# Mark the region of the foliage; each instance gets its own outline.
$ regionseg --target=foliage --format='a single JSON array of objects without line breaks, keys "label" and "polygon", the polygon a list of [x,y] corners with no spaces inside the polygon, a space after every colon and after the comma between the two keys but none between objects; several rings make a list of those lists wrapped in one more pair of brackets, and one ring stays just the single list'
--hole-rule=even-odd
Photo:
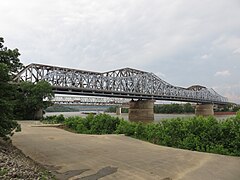
[{"label": "foliage", "polygon": [[240,156],[240,110],[236,117],[230,118],[223,121],[218,121],[213,117],[202,117],[200,116],[188,118],[177,118],[164,120],[156,124],[152,123],[130,122],[105,114],[93,115],[89,115],[85,118],[79,117],[70,117],[65,119],[64,122],[65,126],[73,130],[78,133],[91,134],[122,134],[161,145],[198,151],[222,154]]},{"label": "foliage", "polygon": [[55,105],[51,106],[44,110],[47,112],[75,112],[79,111],[79,110],[73,107],[70,107],[62,105]]},{"label": "foliage", "polygon": [[185,103],[187,104],[171,104],[155,105],[154,108],[154,113],[168,113],[166,114],[175,113],[179,114],[182,113],[193,113],[195,111],[193,107],[192,107],[190,103]]},{"label": "foliage", "polygon": [[42,119],[42,122],[48,124],[55,124],[64,123],[65,119],[63,115],[61,113],[60,115],[57,116],[57,115],[52,116],[48,116]]},{"label": "foliage", "polygon": [[120,119],[117,117],[113,117],[109,115],[105,114],[99,114],[94,116],[92,113],[85,118],[77,117],[70,117],[66,119],[64,123],[66,126],[67,127],[79,133],[90,134],[111,134],[115,131],[117,127],[120,122]]},{"label": "foliage", "polygon": [[35,84],[34,84],[30,82],[22,82],[18,88],[19,93],[18,94],[16,102],[15,111],[16,117],[19,119],[35,119],[35,113],[40,110],[46,108],[51,105],[51,101],[44,101],[44,99],[50,100],[53,96],[51,85],[48,82],[44,81],[40,81]]},{"label": "foliage", "polygon": [[117,106],[111,106],[105,111],[108,112],[116,112]]},{"label": "foliage", "polygon": [[217,112],[238,112],[236,111],[240,110],[240,105],[232,104],[227,104],[223,106],[220,106],[216,109],[214,110]]},{"label": "foliage", "polygon": [[240,111],[240,105],[235,105],[232,109],[233,112],[237,112]]},{"label": "foliage", "polygon": [[137,123],[133,122],[130,122],[122,120],[117,127],[116,131],[114,131],[118,134],[124,134],[128,136],[134,136],[135,134],[136,127]]},{"label": "foliage", "polygon": [[8,173],[8,170],[3,168],[0,168],[0,176],[3,176]]},{"label": "foliage", "polygon": [[20,130],[20,126],[16,123],[18,122],[12,120],[13,116],[13,112],[14,102],[16,91],[16,86],[8,83],[11,79],[11,74],[15,72],[19,68],[20,65],[18,60],[17,59],[18,55],[14,51],[10,50],[3,46],[3,38],[0,37],[0,88],[0,115],[1,113],[0,120],[0,137],[8,138],[8,137],[12,135],[13,130],[17,128],[19,130]]},{"label": "foliage", "polygon": [[[154,105],[154,113],[164,113],[168,114],[175,113],[179,114],[184,113],[194,113],[195,111],[194,107],[191,107],[193,106],[189,103],[185,103],[187,104],[166,104],[158,105]],[[109,107],[106,111],[107,112],[116,112],[116,110],[117,106],[113,106]],[[123,113],[128,113],[128,109],[126,108],[122,108],[121,111]]]},{"label": "foliage", "polygon": [[118,133],[123,133],[130,136],[157,144],[167,146],[198,151],[215,153],[240,156],[240,119],[239,117],[227,119],[227,120],[218,122],[215,118],[211,117],[206,118],[202,117],[192,117],[194,118],[182,119],[178,118],[174,119],[164,120],[156,124],[147,124],[126,122],[121,122],[116,131]]},{"label": "foliage", "polygon": [[23,64],[22,64],[19,59],[20,54],[17,48],[13,50],[9,49],[3,45],[4,41],[0,36],[0,98],[0,136],[7,138],[10,134],[11,136],[14,129],[18,131],[21,129],[17,122],[11,119],[34,119],[35,112],[50,105],[49,102],[42,100],[45,98],[50,99],[52,96],[52,90],[50,85],[46,82],[41,81],[35,84],[35,85],[31,83],[27,82],[20,83],[20,85],[11,82],[14,76],[23,68]]},{"label": "foliage", "polygon": [[47,117],[43,119],[43,123],[63,123],[66,127],[71,129],[79,133],[90,134],[111,134],[115,132],[117,127],[121,120],[117,117],[113,117],[109,115],[105,114],[100,114],[96,115],[90,114],[87,117],[83,118],[78,116],[66,118],[63,117],[63,115],[55,116],[47,116]]},{"label": "foliage", "polygon": [[[117,108],[117,106],[111,106],[105,111],[107,112],[111,112],[115,113]],[[128,113],[128,108],[121,108],[121,113]]]},{"label": "foliage", "polygon": [[6,64],[5,65],[8,67],[10,74],[18,73],[17,72],[22,69],[23,66],[18,57],[20,56],[20,54],[18,50],[19,49],[12,49],[14,50],[9,49],[6,47],[4,47],[3,42],[4,44],[4,40],[1,36],[0,39],[0,63]]},{"label": "foliage", "polygon": [[236,114],[236,118],[239,119],[240,119],[240,110],[238,110],[238,112]]}]

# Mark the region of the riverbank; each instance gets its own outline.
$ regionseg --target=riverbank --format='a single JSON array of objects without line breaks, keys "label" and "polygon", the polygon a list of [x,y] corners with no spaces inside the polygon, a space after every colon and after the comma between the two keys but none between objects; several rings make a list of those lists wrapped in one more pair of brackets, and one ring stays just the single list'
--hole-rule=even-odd
[{"label": "riverbank", "polygon": [[53,175],[52,175],[44,168],[42,166],[23,154],[23,153],[9,142],[4,141],[0,138],[0,179],[3,180],[8,180],[12,179],[16,180],[35,179],[49,179],[47,180],[55,179]]},{"label": "riverbank", "polygon": [[[178,118],[193,117],[196,115],[194,114],[154,114],[154,122],[158,122],[164,119]],[[47,112],[44,116],[44,117],[49,116],[64,114],[62,115],[66,118],[76,116],[85,117],[88,115],[78,111],[80,112]],[[219,120],[221,120],[226,119],[230,117],[234,117],[236,113],[234,114],[216,114],[214,117]],[[116,113],[105,113],[110,115],[112,115],[110,116],[122,118],[126,120],[128,120],[128,113],[121,113],[121,115],[116,115]]]},{"label": "riverbank", "polygon": [[116,180],[129,179],[146,179],[151,180],[160,179],[197,180],[204,179],[239,180],[240,174],[239,168],[240,164],[240,157],[235,157],[197,152],[172,148],[156,145],[129,137],[121,135],[89,135],[72,133],[59,128],[36,126],[41,124],[34,121],[21,121],[22,131],[13,135],[13,143],[26,154],[36,161],[45,165],[51,165],[62,176],[66,173],[67,175],[71,174],[77,178],[82,179],[96,179],[102,177],[102,179],[112,179]]}]

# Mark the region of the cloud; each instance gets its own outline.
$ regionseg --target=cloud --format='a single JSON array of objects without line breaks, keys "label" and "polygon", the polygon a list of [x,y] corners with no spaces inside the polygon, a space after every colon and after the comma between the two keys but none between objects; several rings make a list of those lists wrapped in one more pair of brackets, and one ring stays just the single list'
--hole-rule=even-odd
[{"label": "cloud", "polygon": [[231,93],[229,94],[225,94],[226,97],[228,97],[228,101],[230,102],[234,102],[235,103],[240,104],[240,95],[235,94]]},{"label": "cloud", "polygon": [[227,97],[230,102],[234,102],[240,104],[240,94],[238,93],[240,88],[240,82],[236,82],[236,83],[231,85],[227,84],[215,87],[213,88],[216,90],[220,93],[225,97]]},{"label": "cloud", "polygon": [[[151,0],[150,4],[148,0],[120,0],[116,1],[110,0],[73,0],[69,1],[63,0],[55,0],[49,1],[45,0],[31,1],[24,0],[18,1],[8,0],[2,2],[0,8],[1,36],[5,38],[6,45],[11,48],[17,47],[21,53],[21,60],[25,65],[34,62],[97,71],[104,71],[126,67],[130,67],[152,72],[174,85],[187,87],[193,84],[199,84],[209,87],[225,85],[231,86],[238,82],[240,65],[239,56],[240,38],[240,5],[239,0],[206,0],[200,1],[178,0]],[[236,96],[240,95],[240,91],[234,91]],[[229,95],[232,89],[228,89]]]},{"label": "cloud", "polygon": [[240,54],[240,48],[236,49],[233,51],[233,54]]},{"label": "cloud", "polygon": [[205,54],[200,57],[203,59],[207,59],[211,56],[209,54]]},{"label": "cloud", "polygon": [[158,72],[154,73],[154,74],[161,78],[165,78],[166,76],[166,75],[160,72]]},{"label": "cloud", "polygon": [[232,74],[227,70],[222,70],[224,71],[219,71],[215,73],[215,76],[230,76]]}]

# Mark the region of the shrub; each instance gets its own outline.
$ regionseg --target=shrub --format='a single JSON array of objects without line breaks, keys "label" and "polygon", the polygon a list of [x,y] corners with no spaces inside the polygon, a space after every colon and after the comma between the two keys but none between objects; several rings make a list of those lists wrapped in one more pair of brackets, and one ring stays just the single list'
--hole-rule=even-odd
[{"label": "shrub", "polygon": [[238,119],[240,119],[240,109],[238,112],[237,110],[236,117]]},{"label": "shrub", "polygon": [[65,126],[79,133],[90,134],[110,134],[114,133],[119,134],[123,134],[153,143],[166,146],[186,149],[198,151],[231,155],[240,156],[240,123],[239,112],[237,116],[223,121],[218,121],[213,117],[194,117],[182,119],[180,118],[164,120],[156,124],[152,123],[147,124],[139,122],[138,123],[126,121],[106,114],[100,114],[95,116],[91,114],[85,118],[79,117],[70,117],[65,119],[63,116],[46,117],[51,121],[64,122]]},{"label": "shrub", "polygon": [[91,114],[86,117],[87,118],[75,117],[71,117],[66,119],[64,123],[67,127],[72,129],[79,133],[92,134],[111,134],[115,132],[120,122],[120,119],[117,117],[111,117],[110,115],[104,114],[100,114],[95,116]]},{"label": "shrub", "polygon": [[57,116],[56,115],[52,116],[48,116],[44,118],[43,118],[42,122],[48,124],[56,124],[63,123],[65,120],[64,116],[61,114]]},{"label": "shrub", "polygon": [[157,144],[173,147],[186,149],[207,152],[223,154],[240,156],[240,119],[236,118],[232,118],[225,121],[218,122],[214,117],[195,117],[191,118],[185,119],[180,119],[180,118],[164,120],[156,124],[151,123],[149,124],[138,123],[125,121],[121,121],[117,128],[116,133],[121,133],[133,137],[151,142]]},{"label": "shrub", "polygon": [[115,133],[120,134],[124,134],[128,136],[134,136],[135,134],[136,127],[137,123],[127,121],[123,120],[122,119],[117,127],[117,128],[115,132]]},{"label": "shrub", "polygon": [[56,122],[59,123],[63,123],[65,119],[63,115],[64,114],[61,114],[56,117]]},{"label": "shrub", "polygon": [[77,125],[79,121],[81,124],[81,120],[84,118],[77,116],[73,117],[69,117],[65,119],[64,124],[65,126],[74,130],[76,130]]}]

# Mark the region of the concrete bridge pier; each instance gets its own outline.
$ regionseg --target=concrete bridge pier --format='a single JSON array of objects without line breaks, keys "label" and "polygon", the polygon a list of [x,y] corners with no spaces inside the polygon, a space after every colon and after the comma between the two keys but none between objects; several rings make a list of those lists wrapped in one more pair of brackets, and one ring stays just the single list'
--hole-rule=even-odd
[{"label": "concrete bridge pier", "polygon": [[139,100],[135,101],[131,100],[129,104],[129,121],[137,122],[141,121],[142,122],[150,122],[154,121],[154,104],[155,100]]},{"label": "concrete bridge pier", "polygon": [[195,115],[198,116],[213,116],[214,114],[213,108],[213,104],[197,104],[195,110]]},{"label": "concrete bridge pier", "polygon": [[118,106],[116,109],[116,115],[121,115],[121,107]]}]

